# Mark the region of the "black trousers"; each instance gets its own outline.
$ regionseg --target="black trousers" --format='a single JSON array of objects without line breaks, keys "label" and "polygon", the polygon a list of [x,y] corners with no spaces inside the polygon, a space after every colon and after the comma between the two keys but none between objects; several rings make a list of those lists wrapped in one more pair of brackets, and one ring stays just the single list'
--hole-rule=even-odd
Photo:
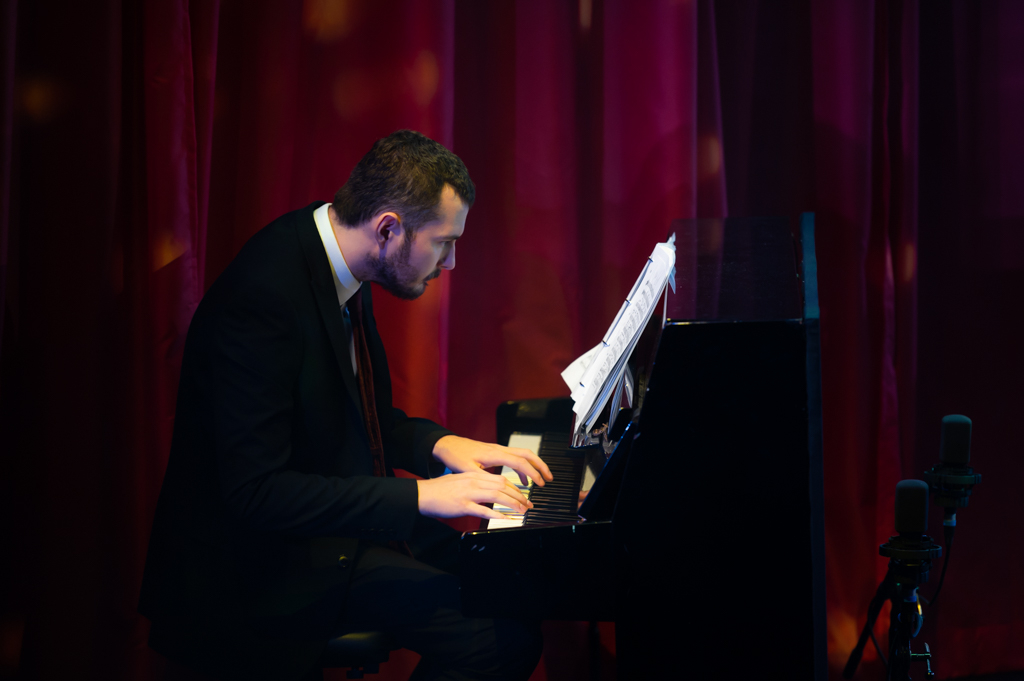
[{"label": "black trousers", "polygon": [[461,613],[457,552],[460,533],[436,520],[421,518],[413,539],[408,542],[413,558],[384,544],[368,543],[362,545],[354,562],[347,609],[340,616],[339,627],[348,630],[375,630],[388,632],[403,647],[419,653],[422,659],[411,678],[415,680],[482,680],[525,681],[537,665],[542,647],[539,622],[507,619],[466,618]]}]

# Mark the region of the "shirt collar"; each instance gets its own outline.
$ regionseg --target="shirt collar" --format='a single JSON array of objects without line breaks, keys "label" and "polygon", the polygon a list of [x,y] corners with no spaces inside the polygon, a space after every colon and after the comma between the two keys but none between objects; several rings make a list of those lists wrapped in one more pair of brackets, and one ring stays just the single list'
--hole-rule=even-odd
[{"label": "shirt collar", "polygon": [[334,282],[340,306],[344,306],[348,301],[360,288],[361,282],[354,277],[349,268],[341,251],[331,225],[328,210],[330,203],[326,203],[314,211],[313,217],[321,239],[330,262]]}]

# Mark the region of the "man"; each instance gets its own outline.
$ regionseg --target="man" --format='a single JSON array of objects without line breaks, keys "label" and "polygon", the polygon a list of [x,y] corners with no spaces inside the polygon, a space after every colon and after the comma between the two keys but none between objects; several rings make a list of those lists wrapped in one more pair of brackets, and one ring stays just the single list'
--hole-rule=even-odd
[{"label": "man", "polygon": [[[552,474],[534,453],[466,440],[425,419],[411,418],[392,406],[387,362],[372,314],[370,281],[403,298],[417,298],[441,271],[455,267],[455,242],[462,235],[475,190],[463,163],[444,147],[416,132],[400,131],[375,143],[330,204],[317,203],[281,217],[255,235],[209,290],[195,313],[186,341],[171,454],[155,517],[139,610],[153,622],[149,644],[169,658],[219,678],[299,679],[311,674],[328,638],[339,629],[382,629],[423,656],[415,678],[528,678],[540,654],[536,624],[464,618],[460,612],[455,570],[457,534],[433,518],[462,516],[501,517],[482,503],[497,502],[524,511],[530,504],[512,484],[482,468],[506,464],[541,486]],[[425,477],[421,480],[394,478],[390,469],[400,467]]]}]

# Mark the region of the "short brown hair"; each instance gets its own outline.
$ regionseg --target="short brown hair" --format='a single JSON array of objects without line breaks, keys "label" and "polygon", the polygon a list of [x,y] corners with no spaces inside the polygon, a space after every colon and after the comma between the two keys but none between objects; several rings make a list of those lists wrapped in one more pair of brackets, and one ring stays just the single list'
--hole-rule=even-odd
[{"label": "short brown hair", "polygon": [[372,148],[356,165],[347,181],[335,194],[333,206],[343,223],[350,227],[361,224],[381,212],[390,210],[399,214],[404,230],[413,232],[424,224],[437,219],[441,193],[446,184],[451,185],[458,196],[469,207],[475,201],[475,187],[464,164],[457,156],[440,144],[420,133],[409,130],[401,130],[375,142]]}]

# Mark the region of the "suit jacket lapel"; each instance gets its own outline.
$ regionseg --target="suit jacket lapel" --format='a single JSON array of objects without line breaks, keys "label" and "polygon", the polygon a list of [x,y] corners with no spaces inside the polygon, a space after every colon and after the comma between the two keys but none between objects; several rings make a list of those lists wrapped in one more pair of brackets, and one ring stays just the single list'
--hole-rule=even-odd
[{"label": "suit jacket lapel", "polygon": [[297,226],[297,231],[311,275],[311,285],[347,390],[357,412],[361,413],[361,400],[352,367],[348,344],[348,339],[339,305],[328,258],[311,213],[322,204],[317,203],[307,207]]}]

